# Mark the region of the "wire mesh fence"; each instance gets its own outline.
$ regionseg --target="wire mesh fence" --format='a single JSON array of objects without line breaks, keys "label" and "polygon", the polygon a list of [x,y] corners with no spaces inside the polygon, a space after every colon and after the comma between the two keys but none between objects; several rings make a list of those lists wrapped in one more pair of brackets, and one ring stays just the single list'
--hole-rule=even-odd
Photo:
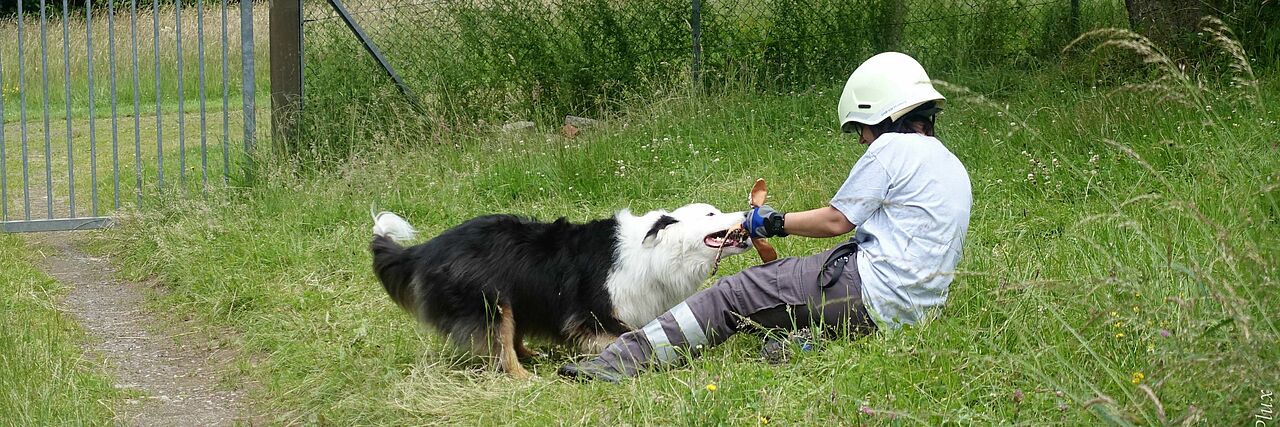
[{"label": "wire mesh fence", "polygon": [[[794,90],[841,83],[863,58],[880,51],[895,50],[913,54],[932,69],[1025,61],[1052,56],[1080,30],[1123,20],[1123,2],[1109,1],[1049,0],[932,1],[716,0],[659,0],[647,2],[612,0],[545,0],[532,2],[501,0],[337,0],[383,55],[427,111],[441,123],[470,123],[558,117],[564,114],[595,114],[633,96],[648,96],[668,90],[693,86],[715,90],[729,83],[769,90]],[[363,50],[330,3],[312,2],[304,10],[307,105],[325,109],[366,99],[390,82]]]}]

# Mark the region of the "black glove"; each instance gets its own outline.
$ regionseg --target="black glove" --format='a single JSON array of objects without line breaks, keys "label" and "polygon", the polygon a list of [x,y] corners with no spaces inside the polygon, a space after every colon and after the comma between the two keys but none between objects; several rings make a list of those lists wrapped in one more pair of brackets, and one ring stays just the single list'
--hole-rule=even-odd
[{"label": "black glove", "polygon": [[754,208],[746,213],[746,217],[742,225],[750,233],[751,237],[757,238],[774,237],[784,237],[789,234],[784,230],[784,222],[785,214],[779,212],[767,205]]}]

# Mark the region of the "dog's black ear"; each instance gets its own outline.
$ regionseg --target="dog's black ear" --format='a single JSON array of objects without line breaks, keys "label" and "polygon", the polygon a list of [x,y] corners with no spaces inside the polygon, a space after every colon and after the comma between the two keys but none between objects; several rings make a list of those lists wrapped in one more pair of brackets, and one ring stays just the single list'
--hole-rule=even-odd
[{"label": "dog's black ear", "polygon": [[678,222],[678,220],[673,217],[666,215],[662,215],[653,225],[647,233],[643,241],[643,245],[646,247],[650,247],[654,245],[658,239],[658,233],[670,225]]}]

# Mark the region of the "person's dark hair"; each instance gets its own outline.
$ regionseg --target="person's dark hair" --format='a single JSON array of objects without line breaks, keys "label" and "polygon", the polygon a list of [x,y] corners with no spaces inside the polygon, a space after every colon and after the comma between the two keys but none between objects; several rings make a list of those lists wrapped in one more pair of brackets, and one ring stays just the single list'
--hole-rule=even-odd
[{"label": "person's dark hair", "polygon": [[888,118],[878,124],[870,126],[872,133],[877,137],[885,133],[916,133],[917,126],[926,135],[935,137],[935,116],[941,110],[936,101],[929,101],[913,109],[896,121],[892,121]]}]

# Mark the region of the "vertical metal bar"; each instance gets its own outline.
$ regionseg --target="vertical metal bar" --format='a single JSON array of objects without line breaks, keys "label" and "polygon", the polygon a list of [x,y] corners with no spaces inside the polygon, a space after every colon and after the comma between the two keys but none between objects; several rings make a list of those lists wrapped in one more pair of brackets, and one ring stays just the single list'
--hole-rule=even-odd
[{"label": "vertical metal bar", "polygon": [[[7,186],[7,148],[5,143],[4,98],[3,55],[0,55],[0,222],[8,221],[8,211],[7,207],[8,203]],[[21,50],[21,45],[17,48]],[[17,19],[21,19],[20,15]]]},{"label": "vertical metal bar", "polygon": [[700,21],[701,9],[701,0],[692,0],[691,15],[692,56],[691,73],[692,80],[695,87],[699,89],[702,87],[701,82],[701,58],[702,54]]},{"label": "vertical metal bar", "polygon": [[47,46],[47,30],[46,5],[44,0],[41,0],[41,36],[42,78],[43,97],[42,101],[43,109],[44,140],[45,144],[46,182],[46,197],[47,216],[49,220],[53,218],[52,202],[51,151],[49,105]]},{"label": "vertical metal bar", "polygon": [[198,54],[199,76],[200,120],[200,143],[201,159],[202,183],[206,188],[208,183],[206,137],[207,139],[206,118],[206,72],[204,42],[204,32],[203,28],[204,12],[203,5],[206,1],[197,1],[197,27],[198,31],[197,38]]},{"label": "vertical metal bar", "polygon": [[184,119],[185,115],[184,92],[184,84],[185,76],[183,64],[182,39],[182,20],[181,22],[182,1],[174,1],[175,11],[176,50],[177,60],[177,86],[178,108],[178,123],[179,165],[179,185],[185,185],[185,126]]},{"label": "vertical metal bar", "polygon": [[222,42],[222,82],[223,88],[222,99],[223,103],[222,108],[223,112],[222,125],[223,169],[223,179],[224,183],[229,183],[229,147],[228,143],[229,123],[229,71],[228,60],[229,48],[228,33],[227,0],[221,0],[221,10],[222,26],[221,30]]},{"label": "vertical metal bar", "polygon": [[63,0],[63,17],[62,21],[63,31],[64,73],[64,97],[67,153],[69,198],[69,209],[71,218],[75,218],[74,164],[72,126],[71,95],[70,82],[72,78],[70,72],[70,52],[68,24],[69,18],[68,0]]},{"label": "vertical metal bar", "polygon": [[19,106],[22,171],[23,182],[24,220],[31,220],[28,170],[28,134],[27,127],[26,94],[24,40],[24,29],[25,15],[23,11],[23,1],[18,1],[17,11],[18,31],[18,70],[19,74],[18,83],[20,102]]},{"label": "vertical metal bar", "polygon": [[242,86],[243,121],[244,131],[244,149],[246,154],[252,153],[256,144],[255,138],[256,134],[256,111],[253,33],[253,6],[251,1],[245,0],[240,2],[241,28]]},{"label": "vertical metal bar", "polygon": [[142,177],[143,173],[141,165],[140,104],[139,66],[138,61],[137,26],[137,19],[138,13],[137,0],[130,0],[131,13],[130,17],[132,60],[132,91],[135,151],[135,193],[137,206],[141,208],[142,200]]},{"label": "vertical metal bar", "polygon": [[157,173],[157,190],[163,190],[164,180],[162,131],[161,96],[161,76],[160,61],[159,12],[159,0],[153,0],[153,34],[155,81],[155,87],[156,133]]},{"label": "vertical metal bar", "polygon": [[[93,61],[93,50],[92,17],[91,0],[86,0],[85,4],[86,28],[86,49],[88,84],[88,107],[90,150],[90,167],[91,210],[92,216],[98,216],[97,189],[97,170],[96,133],[94,100],[95,96],[93,74],[94,70]],[[68,113],[68,122],[71,117]],[[74,204],[71,209],[74,211]]]},{"label": "vertical metal bar", "polygon": [[116,56],[114,24],[115,17],[114,8],[115,0],[108,0],[107,4],[108,8],[109,66],[110,80],[111,121],[113,177],[113,208],[118,210],[120,206],[119,164],[118,153],[118,123],[117,106],[118,102]]}]

